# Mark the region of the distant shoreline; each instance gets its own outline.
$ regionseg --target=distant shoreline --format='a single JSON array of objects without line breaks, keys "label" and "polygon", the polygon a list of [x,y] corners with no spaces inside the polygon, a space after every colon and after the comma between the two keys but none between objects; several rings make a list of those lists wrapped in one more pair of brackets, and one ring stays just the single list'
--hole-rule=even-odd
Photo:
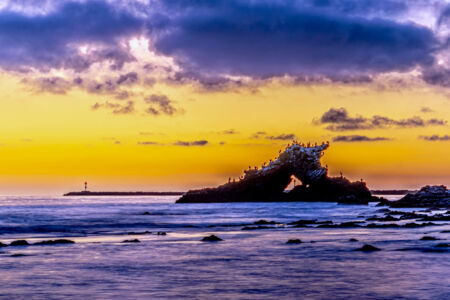
[{"label": "distant shoreline", "polygon": [[416,190],[371,190],[372,195],[373,194],[382,195],[405,195],[409,193],[414,193],[418,191]]},{"label": "distant shoreline", "polygon": [[180,196],[184,194],[184,192],[115,192],[101,191],[97,192],[85,191],[80,191],[78,192],[70,192],[63,195],[64,196]]},{"label": "distant shoreline", "polygon": [[[80,191],[76,192],[70,192],[63,195],[64,196],[180,196],[185,194],[185,192],[174,191],[168,192],[144,192],[140,191],[136,192],[121,192],[101,191],[97,192],[87,191]],[[417,191],[411,190],[371,190],[371,194],[384,195],[405,195],[409,193],[413,193]]]}]

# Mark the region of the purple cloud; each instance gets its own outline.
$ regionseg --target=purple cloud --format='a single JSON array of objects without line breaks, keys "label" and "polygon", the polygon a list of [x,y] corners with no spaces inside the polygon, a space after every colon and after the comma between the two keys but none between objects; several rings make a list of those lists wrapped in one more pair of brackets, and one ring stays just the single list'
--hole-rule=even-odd
[{"label": "purple cloud", "polygon": [[423,119],[419,116],[415,116],[405,119],[396,120],[385,116],[376,115],[368,118],[362,116],[350,117],[346,109],[344,108],[331,108],[321,116],[319,120],[313,123],[327,125],[325,129],[332,131],[371,130],[372,129],[396,127],[401,128],[426,127],[427,126],[442,126],[447,124],[446,120],[433,118],[429,119]]}]

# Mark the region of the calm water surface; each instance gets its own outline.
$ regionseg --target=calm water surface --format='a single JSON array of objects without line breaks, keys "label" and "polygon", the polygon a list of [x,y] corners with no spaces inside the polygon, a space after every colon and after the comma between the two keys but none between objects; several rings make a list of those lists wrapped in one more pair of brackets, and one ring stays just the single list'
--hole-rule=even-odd
[{"label": "calm water surface", "polygon": [[[303,219],[331,220],[336,223],[359,220],[364,221],[366,216],[383,215],[376,206],[339,205],[335,203],[245,203],[218,204],[173,204],[177,197],[102,197],[88,198],[78,197],[0,197],[0,242],[7,243],[19,239],[25,239],[30,243],[62,237],[76,241],[73,245],[0,247],[0,299],[259,299],[450,299],[450,251],[432,252],[437,243],[450,243],[449,224],[409,229],[327,228],[293,228],[281,225],[274,229],[256,230],[241,230],[243,226],[229,226],[250,223],[263,219],[285,223]],[[367,242],[383,251],[368,253],[353,251]],[[225,241],[216,243],[200,242],[201,238],[211,234],[221,237]],[[287,245],[286,240],[299,237],[304,243],[296,245]],[[425,234],[441,239],[436,241],[420,241]],[[123,243],[122,240],[138,238],[142,243]],[[416,248],[411,251],[396,251],[404,248]],[[350,242],[349,238],[357,238],[359,242]],[[138,234],[147,231],[153,234]],[[156,235],[164,231],[167,235]]]}]

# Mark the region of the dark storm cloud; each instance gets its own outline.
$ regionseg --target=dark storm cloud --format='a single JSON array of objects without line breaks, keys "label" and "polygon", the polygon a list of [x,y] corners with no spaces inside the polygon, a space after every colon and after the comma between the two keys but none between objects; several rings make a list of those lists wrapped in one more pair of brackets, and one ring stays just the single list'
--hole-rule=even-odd
[{"label": "dark storm cloud", "polygon": [[[6,69],[23,70],[32,67],[44,70],[52,68],[69,68],[81,72],[97,61],[111,61],[113,69],[118,70],[126,63],[135,59],[127,48],[122,46],[120,39],[146,35],[152,39],[157,52],[172,56],[184,69],[171,80],[178,81],[194,79],[204,86],[212,88],[227,87],[231,80],[222,74],[247,75],[253,78],[265,78],[284,75],[298,76],[311,75],[324,75],[336,81],[370,80],[365,74],[393,71],[405,71],[417,66],[431,65],[438,42],[431,30],[413,23],[400,23],[394,19],[415,4],[392,0],[375,1],[361,0],[260,1],[240,0],[184,0],[152,1],[146,4],[140,1],[116,1],[94,0],[90,1],[64,1],[46,2],[49,8],[38,14],[31,14],[11,9],[0,10],[0,66]],[[87,43],[100,46],[85,56],[79,54],[77,46]],[[118,80],[135,80],[130,77]],[[238,81],[232,84],[242,84]]]},{"label": "dark storm cloud", "polygon": [[145,102],[151,105],[146,110],[147,114],[155,115],[159,115],[163,114],[171,116],[175,114],[178,110],[172,105],[173,101],[166,96],[167,95],[160,95],[154,94],[145,98]]},{"label": "dark storm cloud", "polygon": [[[89,67],[93,62],[107,60],[113,62],[113,68],[118,69],[126,62],[134,59],[129,52],[119,47],[119,40],[142,31],[143,21],[127,11],[118,9],[104,1],[88,1],[84,2],[72,1],[60,1],[53,10],[46,14],[31,15],[10,10],[0,10],[0,65],[5,68],[12,69],[32,67],[42,70],[53,68],[68,68],[81,71]],[[88,56],[80,55],[77,47],[84,43],[93,43],[100,46]]]},{"label": "dark storm cloud", "polygon": [[[285,75],[318,74],[333,75],[407,70],[416,65],[428,65],[434,61],[432,55],[438,43],[430,29],[411,23],[399,23],[392,20],[356,16],[329,9],[325,10],[295,1],[245,1],[232,0],[228,1],[167,1],[166,6],[178,13],[172,18],[167,20],[166,33],[156,40],[155,44],[159,51],[175,57],[186,69],[201,71],[205,73],[214,72],[263,77]],[[330,1],[328,7],[336,3],[343,3],[343,1]],[[366,7],[371,5],[365,0]]]},{"label": "dark storm cloud", "polygon": [[433,85],[435,85],[445,87],[450,87],[450,69],[448,69],[442,66],[435,66],[433,67],[427,68],[423,71],[422,75],[422,79],[427,83]]},{"label": "dark storm cloud", "polygon": [[375,14],[380,13],[394,15],[405,12],[408,8],[404,1],[400,0],[397,1],[393,0],[383,0],[379,1],[367,0],[310,0],[304,2],[309,3],[311,6],[324,9],[328,8],[331,10],[338,11],[349,14]]},{"label": "dark storm cloud", "polygon": [[450,141],[450,136],[448,135],[441,135],[443,136],[435,135],[431,135],[429,136],[419,136],[418,138],[423,140],[430,141]]},{"label": "dark storm cloud", "polygon": [[116,82],[117,85],[128,84],[132,84],[137,82],[138,80],[138,74],[135,72],[129,72],[129,73],[121,75],[119,77]]},{"label": "dark storm cloud", "polygon": [[362,130],[385,128],[395,127],[400,128],[427,127],[425,126],[442,126],[447,124],[446,120],[433,118],[429,119],[423,119],[417,115],[410,118],[397,120],[388,117],[376,115],[368,118],[362,116],[350,117],[346,109],[344,108],[331,108],[321,116],[320,120],[314,122],[314,123],[327,125],[325,129],[332,131],[339,131]]},{"label": "dark storm cloud", "polygon": [[209,143],[208,142],[207,140],[198,140],[196,141],[178,141],[173,144],[173,145],[178,146],[205,146]]},{"label": "dark storm cloud", "polygon": [[391,140],[390,138],[384,137],[371,137],[360,135],[351,135],[347,136],[337,136],[333,138],[333,141],[336,142],[365,142],[382,141]]},{"label": "dark storm cloud", "polygon": [[450,15],[450,5],[447,5],[441,12],[437,20],[437,25],[439,26],[443,26],[443,25],[447,26],[450,25],[449,23]]}]

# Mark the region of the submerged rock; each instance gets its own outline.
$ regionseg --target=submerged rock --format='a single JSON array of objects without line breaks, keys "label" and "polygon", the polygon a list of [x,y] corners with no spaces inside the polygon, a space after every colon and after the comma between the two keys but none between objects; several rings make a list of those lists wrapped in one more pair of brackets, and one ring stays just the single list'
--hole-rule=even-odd
[{"label": "submerged rock", "polygon": [[278,224],[274,221],[269,221],[262,219],[253,223],[255,225],[271,225]]},{"label": "submerged rock", "polygon": [[9,256],[12,257],[21,257],[28,256],[30,255],[20,253],[16,253]]},{"label": "submerged rock", "polygon": [[75,244],[75,242],[71,240],[63,239],[58,239],[54,240],[48,240],[35,243],[32,245],[49,245],[66,244]]},{"label": "submerged rock", "polygon": [[312,220],[301,220],[303,219],[293,222],[288,223],[288,225],[302,225],[317,224],[317,220],[316,219]]},{"label": "submerged rock", "polygon": [[18,240],[11,242],[9,246],[26,246],[31,245],[25,240]]},{"label": "submerged rock", "polygon": [[422,207],[445,208],[450,208],[450,192],[444,184],[439,186],[426,186],[422,188],[417,192],[413,194],[412,193],[408,194],[399,200],[390,202],[389,205],[392,207]]},{"label": "submerged rock", "polygon": [[288,244],[299,244],[303,242],[299,239],[290,239],[285,243]]},{"label": "submerged rock", "polygon": [[438,238],[430,236],[424,236],[419,240],[430,241],[438,240]]},{"label": "submerged rock", "polygon": [[[313,146],[294,143],[288,147],[273,161],[259,169],[250,167],[238,181],[234,180],[215,188],[209,188],[188,191],[176,203],[201,203],[224,202],[252,202],[275,201],[323,201],[353,204],[366,204],[371,201],[380,201],[380,198],[373,197],[364,181],[351,182],[344,177],[327,177],[328,169],[320,165],[320,159],[329,146],[328,142]],[[292,180],[294,175],[302,184],[287,192],[283,192]]]},{"label": "submerged rock", "polygon": [[374,251],[378,251],[382,250],[378,248],[369,244],[366,244],[362,247],[354,250],[357,251],[370,252]]},{"label": "submerged rock", "polygon": [[142,242],[138,239],[129,239],[122,241],[122,243],[138,243]]},{"label": "submerged rock", "polygon": [[200,241],[207,242],[214,242],[223,241],[222,239],[214,235],[209,235],[211,236],[205,237]]},{"label": "submerged rock", "polygon": [[444,214],[435,214],[437,215],[427,216],[426,216],[419,220],[424,221],[450,221],[450,215]]}]

